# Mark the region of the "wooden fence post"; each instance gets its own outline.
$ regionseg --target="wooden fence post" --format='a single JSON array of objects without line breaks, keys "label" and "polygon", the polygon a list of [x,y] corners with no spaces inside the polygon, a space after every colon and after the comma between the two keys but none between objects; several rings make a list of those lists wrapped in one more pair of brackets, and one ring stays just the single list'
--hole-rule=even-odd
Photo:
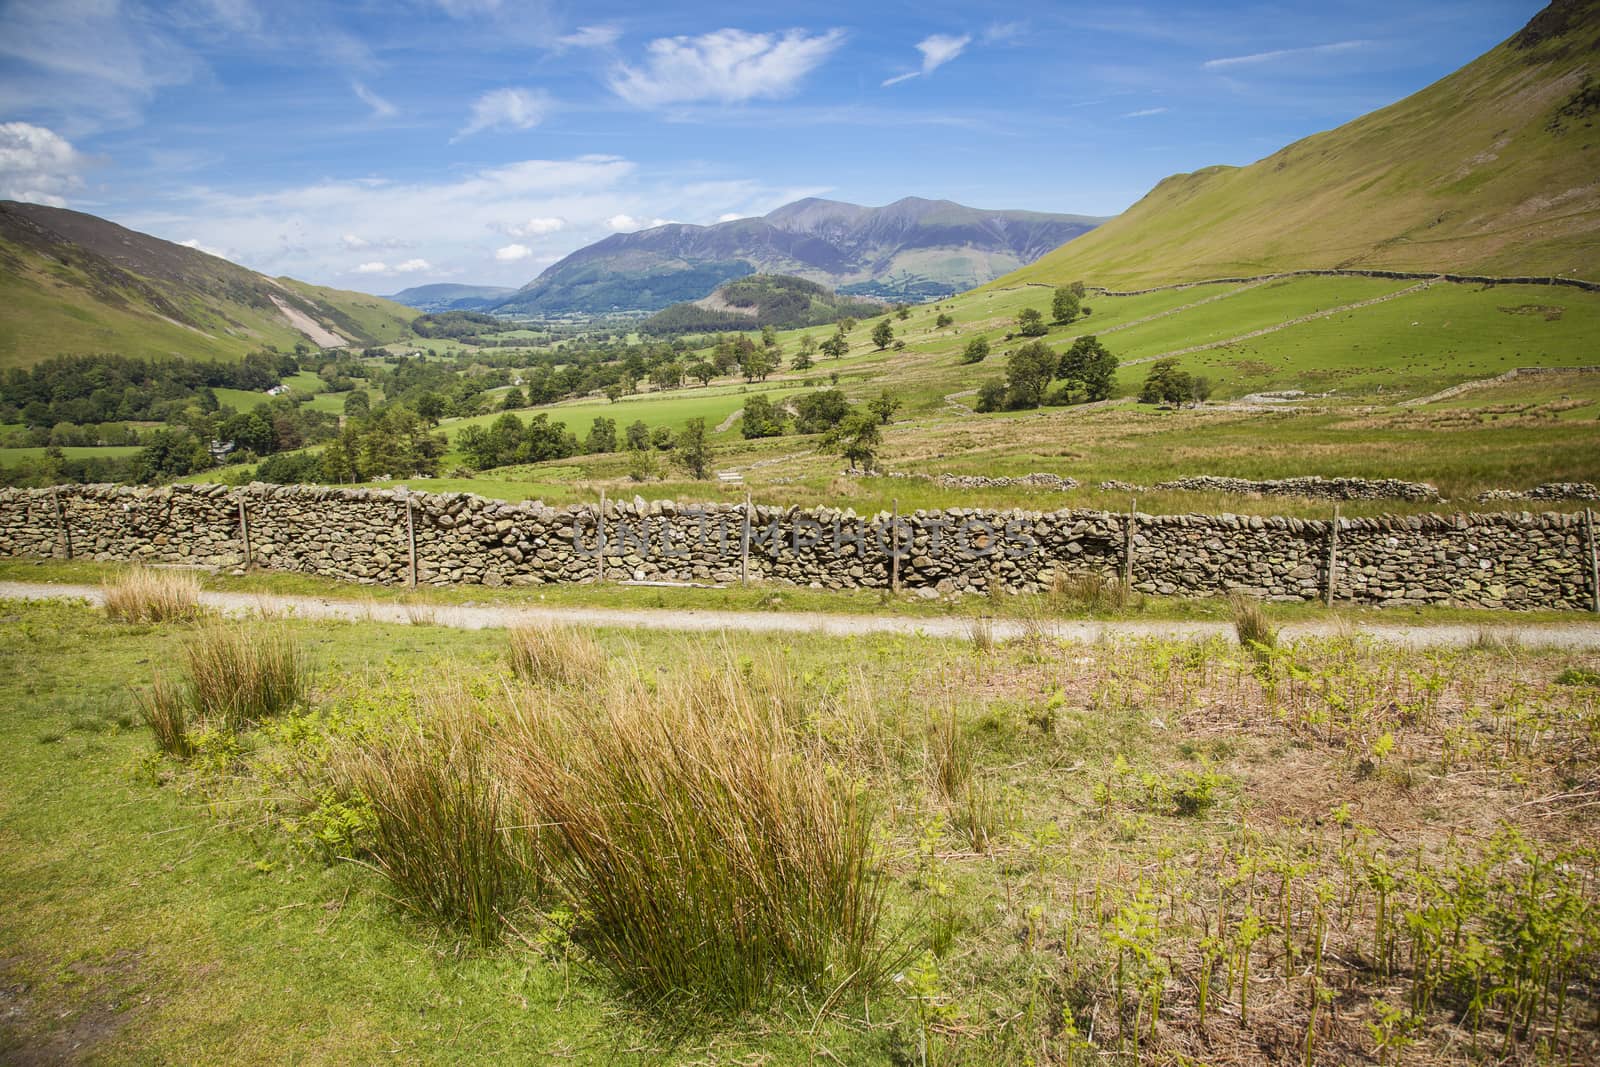
[{"label": "wooden fence post", "polygon": [[740,582],[744,585],[748,585],[748,571],[749,551],[752,538],[752,505],[751,494],[747,490],[743,513],[741,540]]},{"label": "wooden fence post", "polygon": [[413,502],[411,495],[407,491],[403,498],[405,503],[408,551],[408,581],[409,587],[415,589],[418,583],[418,567]]},{"label": "wooden fence post", "polygon": [[1125,528],[1125,538],[1122,582],[1125,590],[1131,588],[1133,569],[1134,538],[1136,522],[1136,514],[1137,502],[1135,497],[1130,500],[1130,510]]},{"label": "wooden fence post", "polygon": [[596,585],[604,582],[605,572],[606,527],[605,522],[606,493],[602,487],[599,492],[599,503],[597,511],[596,529],[597,535],[597,566],[594,581]]},{"label": "wooden fence post", "polygon": [[251,566],[252,554],[251,537],[248,516],[245,491],[242,490],[238,501],[238,512],[243,548],[243,568],[247,569]]},{"label": "wooden fence post", "polygon": [[1334,603],[1337,578],[1338,554],[1338,535],[1340,520],[1340,508],[1336,504],[1329,534],[1329,541],[1327,571],[1327,584],[1325,602],[1330,608]]},{"label": "wooden fence post", "polygon": [[63,507],[60,500],[57,487],[51,487],[51,496],[57,521],[61,534],[66,559],[70,561],[74,555],[70,529],[67,524]]},{"label": "wooden fence post", "polygon": [[1597,549],[1594,528],[1593,509],[1585,508],[1585,524],[1590,602],[1590,608],[1592,612],[1600,613],[1600,558],[1597,558]]},{"label": "wooden fence post", "polygon": [[898,498],[892,498],[892,513],[890,535],[891,576],[891,592],[898,595],[899,589],[900,556],[898,538]]}]

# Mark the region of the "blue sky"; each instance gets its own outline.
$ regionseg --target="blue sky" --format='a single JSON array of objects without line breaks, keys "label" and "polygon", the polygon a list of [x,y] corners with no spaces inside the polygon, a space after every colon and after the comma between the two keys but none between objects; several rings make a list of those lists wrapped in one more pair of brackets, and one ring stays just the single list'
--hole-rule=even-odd
[{"label": "blue sky", "polygon": [[910,194],[981,206],[1109,215],[1125,209],[1165,175],[1219,163],[1242,164],[1410,94],[1512,35],[1542,4],[1501,0],[1329,0],[1323,3],[972,4],[955,2],[578,4],[482,0],[395,0],[321,4],[292,0],[0,0],[0,196],[69,206],[224,255],[257,270],[381,294],[438,280],[521,286],[559,256],[618,230],[758,214],[810,194],[877,206]]}]

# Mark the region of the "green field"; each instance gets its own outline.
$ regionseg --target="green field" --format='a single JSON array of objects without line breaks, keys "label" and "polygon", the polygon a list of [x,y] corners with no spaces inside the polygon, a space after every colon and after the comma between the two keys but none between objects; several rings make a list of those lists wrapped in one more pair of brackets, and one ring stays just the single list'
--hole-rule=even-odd
[{"label": "green field", "polygon": [[[597,416],[616,420],[619,432],[634,421],[641,420],[653,428],[662,424],[677,432],[692,418],[705,418],[708,430],[714,430],[728,415],[742,407],[745,396],[757,391],[766,393],[774,401],[794,394],[797,389],[768,383],[747,388],[727,385],[654,393],[622,398],[615,403],[605,400],[558,404],[515,412],[524,420],[534,414],[547,414],[553,423],[561,423],[581,439]],[[463,428],[470,425],[487,426],[501,415],[494,414],[447,421],[440,426],[451,440]]]},{"label": "green field", "polygon": [[[67,459],[123,458],[137,454],[141,449],[137,446],[64,446],[60,450]],[[40,447],[18,447],[16,448],[0,448],[0,466],[6,466],[24,460],[36,460],[44,458],[47,449]]]}]

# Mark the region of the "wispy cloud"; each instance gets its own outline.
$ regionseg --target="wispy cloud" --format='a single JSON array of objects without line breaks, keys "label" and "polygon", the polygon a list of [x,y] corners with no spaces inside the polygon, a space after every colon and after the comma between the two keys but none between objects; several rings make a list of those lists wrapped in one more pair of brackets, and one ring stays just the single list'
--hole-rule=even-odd
[{"label": "wispy cloud", "polygon": [[528,246],[518,243],[513,243],[496,249],[494,253],[495,260],[505,263],[514,262],[530,258],[533,254],[533,250]]},{"label": "wispy cloud", "polygon": [[1348,40],[1326,44],[1270,51],[1208,60],[1201,65],[1206,69],[1221,69],[1265,63],[1289,57],[1322,54],[1332,54],[1370,47],[1375,42],[1368,40]]},{"label": "wispy cloud", "polygon": [[633,232],[670,224],[673,220],[661,218],[646,219],[633,217],[627,214],[617,214],[605,220],[606,227],[614,232]]},{"label": "wispy cloud", "polygon": [[485,93],[474,102],[469,122],[456,136],[462,138],[490,129],[529,129],[543,121],[554,101],[544,91],[519,88],[501,88]]},{"label": "wispy cloud", "polygon": [[393,266],[381,261],[366,262],[358,265],[352,271],[357,274],[374,275],[409,274],[427,272],[433,270],[432,266],[427,260],[420,258],[413,258]]},{"label": "wispy cloud", "polygon": [[546,236],[560,231],[566,227],[566,220],[556,217],[535,217],[518,224],[497,224],[492,228],[509,236],[517,238],[530,238]]},{"label": "wispy cloud", "polygon": [[387,119],[395,117],[398,113],[398,109],[392,104],[359,81],[352,80],[351,87],[356,96],[371,109],[374,118]]},{"label": "wispy cloud", "polygon": [[923,39],[914,46],[923,56],[920,70],[905,73],[885,79],[880,86],[886,88],[922,76],[930,74],[939,67],[958,57],[972,41],[970,34],[959,36],[936,34]]},{"label": "wispy cloud", "polygon": [[608,83],[616,94],[635,106],[650,107],[700,101],[739,102],[792,95],[807,74],[823,63],[844,42],[845,34],[838,29],[817,35],[793,29],[780,35],[723,29],[695,37],[684,36],[652,40],[643,66],[618,65]]},{"label": "wispy cloud", "polygon": [[557,38],[556,45],[566,48],[604,48],[613,45],[621,36],[621,28],[606,24],[579,27],[576,31]]},{"label": "wispy cloud", "polygon": [[1003,44],[1012,43],[1021,39],[1027,31],[1027,23],[1022,21],[1012,21],[1001,23],[993,23],[986,27],[982,34],[982,43],[987,44]]},{"label": "wispy cloud", "polygon": [[1163,114],[1169,112],[1170,108],[1162,106],[1141,109],[1125,113],[1120,117],[1125,118],[1137,118],[1153,116]]},{"label": "wispy cloud", "polygon": [[9,199],[62,207],[66,205],[66,196],[83,184],[78,174],[84,161],[73,145],[50,129],[23,122],[0,123],[0,199]]}]

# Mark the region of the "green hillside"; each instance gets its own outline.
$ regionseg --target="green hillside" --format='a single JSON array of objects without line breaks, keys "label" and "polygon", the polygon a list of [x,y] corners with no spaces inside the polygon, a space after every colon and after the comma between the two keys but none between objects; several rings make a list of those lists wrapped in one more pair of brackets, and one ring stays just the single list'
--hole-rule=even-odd
[{"label": "green hillside", "polygon": [[1114,287],[1255,274],[1294,268],[1372,268],[1600,278],[1600,74],[1594,61],[1600,40],[1600,4],[1593,0],[1556,0],[1514,37],[1460,70],[1392,106],[1295,143],[1247,167],[1216,166],[1167,178],[1127,212],[995,283],[1086,281]]},{"label": "green hillside", "polygon": [[30,204],[0,203],[0,366],[26,366],[56,355],[110,352],[137,357],[236,358],[267,343],[286,350],[301,342],[324,348],[339,343],[385,343],[407,338],[414,310],[373,296],[315,286],[288,278],[272,279],[209,254],[132,231],[90,215]]}]

